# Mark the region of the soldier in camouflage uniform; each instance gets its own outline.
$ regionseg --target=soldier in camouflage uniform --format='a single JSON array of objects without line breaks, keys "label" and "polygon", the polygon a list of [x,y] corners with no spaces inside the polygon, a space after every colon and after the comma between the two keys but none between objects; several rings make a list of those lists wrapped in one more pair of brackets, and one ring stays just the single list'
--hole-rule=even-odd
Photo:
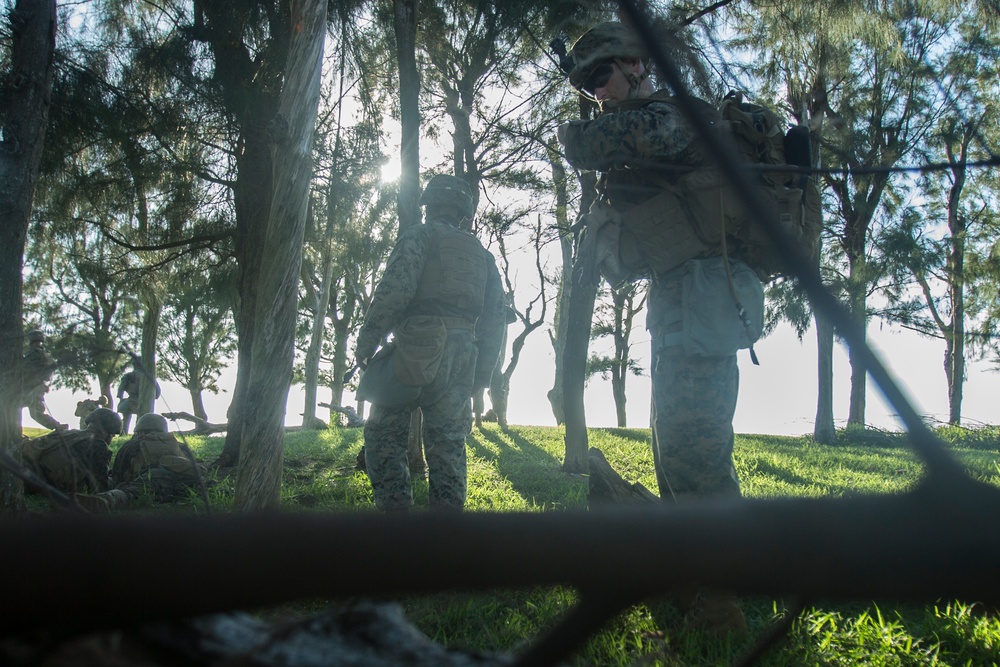
[{"label": "soldier in camouflage uniform", "polygon": [[123,422],[123,434],[128,434],[132,417],[135,413],[139,397],[139,372],[134,369],[124,373],[120,381],[117,392],[118,404],[117,411],[121,414]]},{"label": "soldier in camouflage uniform", "polygon": [[56,366],[54,361],[44,348],[45,335],[41,330],[33,329],[26,333],[29,347],[22,360],[23,378],[22,405],[28,408],[29,416],[39,424],[50,429],[67,428],[67,424],[62,424],[48,414],[44,399],[48,389],[48,383]]},{"label": "soldier in camouflage uniform", "polygon": [[358,367],[365,369],[380,343],[392,332],[400,355],[401,334],[414,325],[441,331],[438,339],[426,343],[443,345],[434,377],[414,391],[417,397],[397,406],[374,403],[364,428],[365,466],[372,485],[376,506],[383,511],[407,511],[412,505],[412,490],[406,453],[411,411],[419,407],[423,414],[423,436],[429,480],[429,500],[431,509],[461,510],[465,504],[467,479],[465,440],[472,427],[471,397],[475,391],[487,387],[499,355],[505,321],[502,288],[494,258],[469,230],[475,211],[471,190],[465,180],[442,174],[430,180],[419,201],[425,208],[425,222],[404,230],[392,252],[369,307],[357,341],[356,356]]},{"label": "soldier in camouflage uniform", "polygon": [[[661,165],[698,167],[702,164],[697,139],[666,91],[655,91],[647,71],[647,51],[637,36],[620,23],[606,23],[594,27],[574,43],[567,68],[571,85],[600,103],[602,112],[595,120],[566,122],[557,133],[567,159],[575,168],[602,171],[599,187],[601,198],[621,213],[656,196],[677,170],[658,169]],[[719,252],[707,252],[662,275],[650,275],[646,323],[652,339],[652,428],[654,461],[661,498],[667,502],[682,502],[689,499],[721,496],[740,497],[740,487],[732,459],[734,440],[732,421],[737,401],[738,377],[736,348],[711,356],[690,353],[680,341],[685,309],[698,310],[698,303],[683,303],[685,277],[700,265],[719,261]],[[703,592],[702,614],[692,625],[723,631],[746,632],[745,620],[734,597]]]},{"label": "soldier in camouflage uniform", "polygon": [[54,487],[66,493],[77,493],[86,489],[93,493],[106,490],[109,485],[109,466],[112,456],[109,446],[114,437],[121,432],[121,419],[116,413],[106,408],[100,408],[87,415],[87,430],[58,430],[40,437],[24,441],[20,447],[21,459],[34,473]]},{"label": "soldier in camouflage uniform", "polygon": [[136,420],[134,436],[120,448],[115,457],[111,470],[112,489],[92,496],[79,498],[82,505],[92,511],[101,512],[126,506],[138,499],[148,491],[157,502],[169,502],[186,496],[191,488],[196,488],[198,481],[198,473],[192,458],[168,430],[166,419],[161,415],[147,412]]}]

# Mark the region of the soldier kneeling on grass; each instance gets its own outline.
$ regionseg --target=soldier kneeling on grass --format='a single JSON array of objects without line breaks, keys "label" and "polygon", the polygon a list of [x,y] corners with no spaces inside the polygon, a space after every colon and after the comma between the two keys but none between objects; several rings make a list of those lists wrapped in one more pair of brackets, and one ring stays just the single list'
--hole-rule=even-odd
[{"label": "soldier kneeling on grass", "polygon": [[111,470],[112,489],[92,496],[78,498],[83,506],[91,511],[100,512],[129,505],[148,491],[156,502],[169,502],[185,497],[189,489],[197,487],[200,471],[195,468],[196,463],[183,446],[168,431],[166,419],[161,415],[147,412],[137,420],[133,437],[117,452]]},{"label": "soldier kneeling on grass", "polygon": [[100,408],[90,413],[86,419],[86,430],[58,430],[40,437],[27,440],[22,443],[20,453],[24,464],[47,483],[65,493],[76,493],[86,489],[93,493],[105,491],[109,486],[109,466],[112,456],[109,444],[121,431],[122,423],[118,414],[106,408]]}]

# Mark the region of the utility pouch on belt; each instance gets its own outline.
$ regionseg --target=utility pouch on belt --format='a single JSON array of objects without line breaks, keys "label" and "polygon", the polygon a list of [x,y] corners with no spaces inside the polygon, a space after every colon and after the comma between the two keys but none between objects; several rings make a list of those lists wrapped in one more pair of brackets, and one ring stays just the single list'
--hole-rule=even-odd
[{"label": "utility pouch on belt", "polygon": [[407,385],[420,387],[430,384],[436,376],[441,362],[448,334],[447,329],[441,317],[417,315],[408,317],[394,333],[396,349],[395,370],[400,382]]},{"label": "utility pouch on belt", "polygon": [[419,396],[421,391],[420,387],[402,384],[396,372],[396,343],[391,343],[379,349],[369,362],[360,379],[356,394],[358,398],[376,405],[387,407],[399,407],[415,401]]},{"label": "utility pouch on belt", "polygon": [[[682,282],[682,325],[681,340],[686,354],[701,356],[728,356],[740,349],[749,348],[759,337],[762,331],[764,312],[764,293],[762,284],[755,272],[742,262],[731,261],[732,289],[727,275],[724,258],[718,257],[687,262]],[[736,305],[737,298],[746,313],[749,326],[742,321]]]}]

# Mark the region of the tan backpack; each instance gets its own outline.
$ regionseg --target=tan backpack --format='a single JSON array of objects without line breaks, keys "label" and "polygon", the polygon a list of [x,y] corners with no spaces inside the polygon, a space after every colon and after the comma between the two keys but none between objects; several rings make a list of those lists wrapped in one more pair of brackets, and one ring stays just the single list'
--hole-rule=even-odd
[{"label": "tan backpack", "polygon": [[[764,282],[784,274],[785,264],[761,226],[754,222],[739,197],[717,169],[706,167],[661,180],[659,195],[621,213],[603,201],[597,201],[579,223],[587,227],[582,253],[593,253],[592,266],[614,285],[647,275],[667,273],[691,259],[727,253],[746,262]],[[800,126],[786,132],[776,114],[762,106],[745,102],[741,94],[731,92],[720,105],[717,125],[740,153],[742,161],[759,166],[758,181],[776,222],[808,258],[816,257],[822,225],[819,191],[812,178],[787,168],[789,157],[801,166],[810,166],[808,129]],[[661,96],[647,101],[665,100]]]}]

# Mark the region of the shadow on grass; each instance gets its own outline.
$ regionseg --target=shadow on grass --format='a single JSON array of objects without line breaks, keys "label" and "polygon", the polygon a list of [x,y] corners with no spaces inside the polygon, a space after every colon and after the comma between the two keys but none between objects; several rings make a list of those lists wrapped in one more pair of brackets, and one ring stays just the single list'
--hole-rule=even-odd
[{"label": "shadow on grass", "polygon": [[[526,502],[542,506],[546,510],[566,507],[565,500],[579,495],[581,482],[578,476],[569,476],[562,472],[559,458],[521,435],[514,428],[503,432],[499,428],[475,429],[466,442],[476,456],[492,464],[498,472]],[[486,447],[487,443],[495,448]]]},{"label": "shadow on grass", "polygon": [[619,438],[623,440],[632,441],[644,444],[650,444],[650,434],[649,429],[627,428],[603,428],[590,430],[600,430],[612,436]]}]

